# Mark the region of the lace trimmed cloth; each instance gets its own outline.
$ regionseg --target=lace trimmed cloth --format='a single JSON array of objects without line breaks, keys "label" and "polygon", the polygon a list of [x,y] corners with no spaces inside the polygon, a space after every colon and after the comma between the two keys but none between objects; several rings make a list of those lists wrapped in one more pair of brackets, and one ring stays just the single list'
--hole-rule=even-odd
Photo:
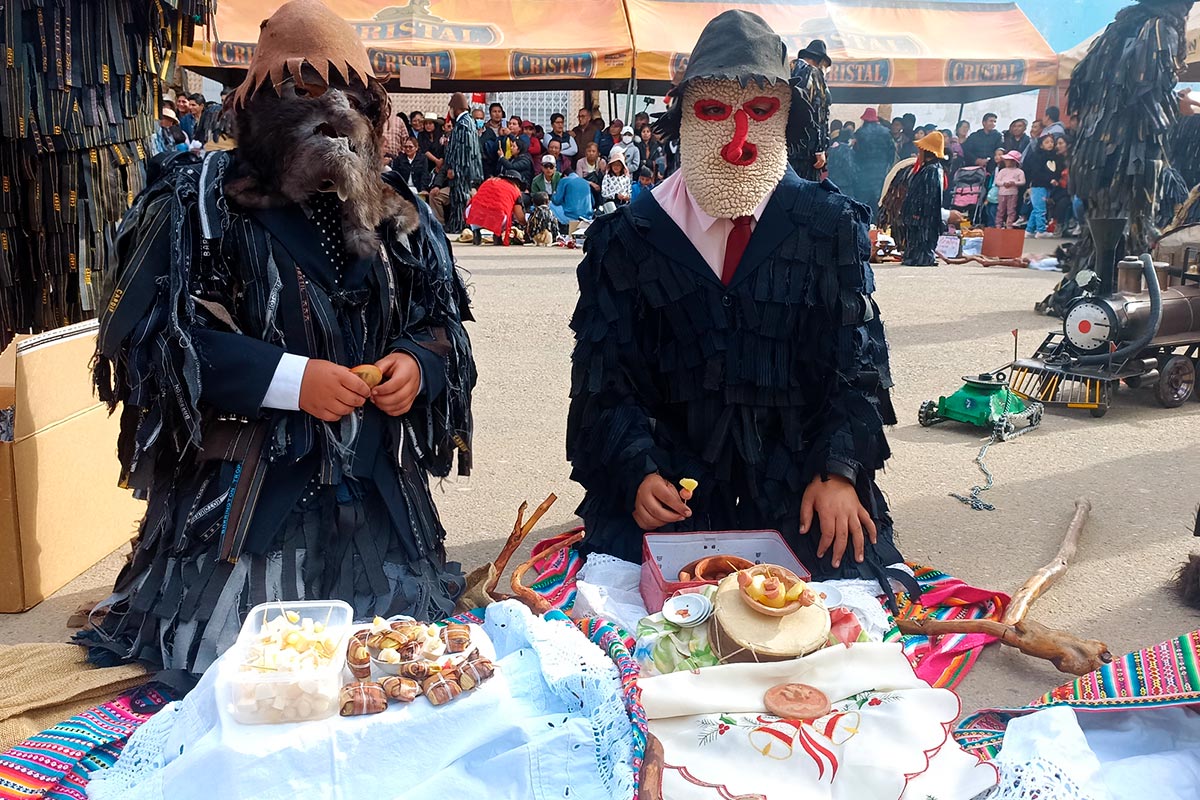
[{"label": "lace trimmed cloth", "polygon": [[488,606],[481,628],[496,652],[497,675],[474,692],[437,709],[422,701],[369,717],[333,718],[318,725],[238,726],[220,709],[216,669],[212,669],[185,700],[170,705],[135,732],[115,766],[94,778],[88,788],[91,800],[208,800],[214,797],[292,798],[297,797],[377,797],[383,778],[399,797],[486,797],[490,800],[570,798],[627,800],[634,794],[636,733],[622,701],[622,684],[615,664],[563,617],[536,618],[521,604],[510,601]]}]

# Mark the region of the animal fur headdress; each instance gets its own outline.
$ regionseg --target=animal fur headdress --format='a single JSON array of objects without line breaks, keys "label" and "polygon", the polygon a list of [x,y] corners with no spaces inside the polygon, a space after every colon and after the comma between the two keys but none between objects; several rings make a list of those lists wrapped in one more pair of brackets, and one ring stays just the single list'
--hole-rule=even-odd
[{"label": "animal fur headdress", "polygon": [[266,208],[304,202],[316,192],[335,192],[341,200],[342,233],[348,253],[366,258],[379,249],[378,227],[390,217],[404,233],[416,227],[418,216],[412,202],[404,200],[381,180],[383,126],[389,112],[388,96],[371,69],[368,55],[353,28],[318,0],[291,0],[261,25],[260,38],[245,79],[231,101],[235,116],[239,156],[235,172],[226,183],[226,194],[234,202],[247,208]]},{"label": "animal fur headdress", "polygon": [[269,89],[278,94],[280,85],[290,76],[300,87],[310,86],[315,77],[313,71],[320,79],[322,88],[329,85],[331,72],[349,85],[359,85],[383,100],[384,111],[377,123],[381,125],[387,114],[386,92],[376,77],[367,52],[353,27],[331,10],[320,0],[291,0],[279,8],[272,16],[261,23],[259,39],[244,80],[233,95],[232,108],[236,111],[242,110],[250,98],[262,89]]}]

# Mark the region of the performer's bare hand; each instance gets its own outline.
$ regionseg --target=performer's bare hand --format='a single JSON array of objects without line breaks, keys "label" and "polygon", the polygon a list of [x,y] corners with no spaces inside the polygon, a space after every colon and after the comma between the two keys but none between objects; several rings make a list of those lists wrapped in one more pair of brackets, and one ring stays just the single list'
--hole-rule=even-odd
[{"label": "performer's bare hand", "polygon": [[960,212],[955,210],[950,210],[947,219],[947,225],[956,226],[960,224],[964,218]]},{"label": "performer's bare hand", "polygon": [[633,514],[634,519],[643,531],[654,531],[665,525],[681,521],[691,516],[692,512],[681,497],[678,489],[657,473],[650,473],[644,478],[637,492]]},{"label": "performer's bare hand", "polygon": [[384,377],[383,382],[371,391],[371,398],[375,405],[390,416],[399,416],[408,412],[412,407],[419,392],[421,380],[421,370],[415,357],[405,352],[396,352],[385,357],[376,363]]},{"label": "performer's bare hand", "polygon": [[315,417],[328,422],[336,422],[363,405],[370,394],[370,389],[365,382],[347,368],[332,362],[318,359],[309,359],[306,365],[300,388],[300,409]]},{"label": "performer's bare hand", "polygon": [[818,557],[823,557],[832,545],[832,567],[838,567],[852,539],[855,561],[862,563],[864,556],[864,539],[868,537],[873,545],[877,542],[877,530],[874,522],[859,501],[854,485],[846,478],[832,475],[826,482],[818,474],[807,488],[803,496],[800,517],[800,533],[804,534],[809,531],[815,511],[820,523],[821,537],[817,550]]},{"label": "performer's bare hand", "polygon": [[814,169],[821,170],[825,169],[827,161],[826,153],[820,152],[815,155],[814,160]]}]

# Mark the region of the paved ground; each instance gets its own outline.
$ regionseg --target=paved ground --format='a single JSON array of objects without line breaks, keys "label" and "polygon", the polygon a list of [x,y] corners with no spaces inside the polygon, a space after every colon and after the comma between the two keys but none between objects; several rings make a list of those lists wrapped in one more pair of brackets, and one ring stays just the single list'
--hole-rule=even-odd
[{"label": "paved ground", "polygon": [[[880,268],[878,300],[888,323],[901,423],[891,435],[895,456],[881,482],[894,508],[901,548],[909,558],[939,567],[976,585],[1012,591],[1055,553],[1077,496],[1089,496],[1096,507],[1077,559],[1065,579],[1034,606],[1039,621],[1108,642],[1114,654],[1155,643],[1198,627],[1197,614],[1178,605],[1168,581],[1194,542],[1188,534],[1200,493],[1200,402],[1170,412],[1157,406],[1149,391],[1124,391],[1106,418],[1096,421],[1084,413],[1051,413],[1039,432],[993,449],[989,461],[996,474],[995,513],[972,512],[947,496],[947,491],[968,489],[979,477],[971,463],[981,441],[978,431],[955,427],[919,428],[915,414],[921,401],[955,389],[964,374],[998,366],[1012,357],[1011,328],[1021,329],[1021,352],[1029,353],[1056,321],[1034,315],[1031,307],[1054,283],[1057,275],[1023,270],[944,266],[936,269]],[[563,443],[568,392],[569,318],[575,300],[574,267],[579,254],[573,251],[460,247],[457,251],[471,278],[478,323],[472,329],[481,376],[476,398],[476,475],[440,486],[439,500],[453,557],[473,566],[497,552],[521,499],[535,505],[551,490],[561,498],[531,540],[571,527],[580,492],[568,479]],[[987,705],[1023,704],[1064,680],[1050,665],[992,646],[960,688],[965,712]],[[0,617],[0,641],[58,641],[68,634],[62,623],[79,601],[103,595],[122,558],[116,553],[47,602],[23,615]],[[1053,250],[1053,240],[1030,249]]]}]

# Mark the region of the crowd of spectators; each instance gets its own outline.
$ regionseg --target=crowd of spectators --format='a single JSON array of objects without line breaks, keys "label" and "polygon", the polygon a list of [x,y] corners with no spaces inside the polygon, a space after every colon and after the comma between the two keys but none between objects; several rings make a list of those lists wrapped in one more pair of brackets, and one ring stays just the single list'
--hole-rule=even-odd
[{"label": "crowd of spectators", "polygon": [[[178,92],[173,99],[163,98],[157,134],[152,140],[153,155],[163,152],[211,149],[226,149],[233,146],[227,120],[222,117],[222,103],[207,100],[203,94]],[[222,91],[222,100],[233,90]]]},{"label": "crowd of spectators", "polygon": [[[493,222],[498,220],[496,209],[505,205],[513,187],[521,190],[516,208],[503,210],[503,215],[512,225],[529,227],[528,241],[532,241],[550,213],[558,222],[554,235],[564,235],[578,223],[626,204],[667,177],[677,167],[677,154],[653,131],[648,113],[638,113],[630,125],[618,118],[606,122],[598,109],[579,109],[576,126],[568,128],[565,114],[553,113],[545,125],[507,114],[501,103],[491,103],[486,109],[479,105],[470,110],[479,138],[484,180],[472,203],[479,218],[485,205]],[[445,148],[452,125],[442,113],[401,112],[385,127],[384,148],[386,158],[416,193],[430,200],[446,190]],[[497,244],[509,243],[506,237],[496,236]],[[549,209],[544,214],[535,213],[538,208]],[[441,205],[431,202],[436,214]]]},{"label": "crowd of spectators", "polygon": [[[976,130],[968,120],[961,120],[953,131],[933,125],[919,125],[912,113],[893,118],[886,129],[875,108],[866,109],[859,122],[833,120],[830,124],[831,143],[827,158],[828,176],[839,188],[876,210],[885,176],[895,164],[916,155],[915,141],[939,129],[948,147],[946,207],[956,208],[977,225],[1024,228],[1028,237],[1051,237],[1078,234],[1080,222],[1070,184],[1069,158],[1075,139],[1075,119],[1063,118],[1058,108],[1050,105],[1037,120],[1015,119],[1000,130],[996,113],[985,113]],[[978,185],[978,192],[956,191],[956,186]],[[960,206],[962,198],[975,199],[979,200]]]},{"label": "crowd of spectators", "polygon": [[[598,108],[581,108],[571,129],[564,114],[554,112],[545,125],[507,114],[500,102],[468,110],[479,140],[483,180],[500,179],[520,190],[521,217],[528,221],[533,210],[544,206],[557,219],[563,235],[578,223],[626,204],[662,181],[678,167],[677,144],[664,142],[651,126],[648,113],[638,113],[630,125],[618,118],[605,122]],[[940,129],[948,147],[946,207],[955,207],[978,225],[1025,228],[1028,236],[1074,235],[1080,227],[1070,186],[1069,160],[1075,135],[1073,122],[1051,105],[1036,120],[1014,119],[1002,130],[994,113],[984,114],[977,129],[962,119],[953,130]],[[916,155],[915,142],[939,127],[919,124],[912,113],[881,121],[875,108],[867,108],[858,121],[831,121],[826,167],[830,180],[876,211],[886,174],[899,162]],[[384,128],[384,155],[393,170],[442,217],[452,171],[444,161],[453,121],[445,112],[398,112]],[[154,146],[157,152],[232,146],[219,103],[207,100],[203,95],[179,93],[165,101]],[[977,192],[956,192],[955,184],[979,186]],[[966,197],[970,207],[958,205]]]}]

